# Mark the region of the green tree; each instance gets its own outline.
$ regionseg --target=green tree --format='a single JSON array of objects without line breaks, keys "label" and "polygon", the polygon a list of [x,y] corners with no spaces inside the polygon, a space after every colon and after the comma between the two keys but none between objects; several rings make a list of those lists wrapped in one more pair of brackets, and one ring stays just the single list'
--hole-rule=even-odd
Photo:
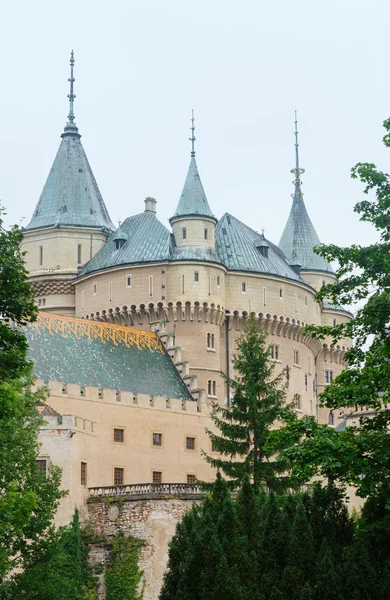
[{"label": "green tree", "polygon": [[[222,456],[217,458],[204,453],[207,462],[217,469],[222,471],[229,479],[229,486],[239,486],[247,474],[252,481],[257,494],[261,487],[277,490],[286,484],[285,472],[288,467],[287,459],[276,461],[274,456],[280,451],[284,433],[279,430],[283,419],[287,419],[292,412],[286,405],[286,385],[283,373],[273,377],[275,365],[270,360],[270,354],[265,334],[259,327],[253,313],[249,318],[243,334],[237,339],[237,353],[233,356],[234,379],[225,379],[232,391],[231,407],[224,407],[215,402],[213,406],[212,419],[221,435],[207,430],[214,447]],[[275,429],[275,425],[279,425],[279,429]]]},{"label": "green tree", "polygon": [[140,600],[142,596],[139,591],[139,587],[143,572],[139,569],[138,564],[142,542],[130,536],[126,537],[123,532],[119,532],[114,540],[110,555],[110,562],[105,571],[106,595],[106,600]]},{"label": "green tree", "polygon": [[315,600],[343,600],[342,589],[342,583],[341,572],[334,563],[331,549],[326,538],[324,538],[320,549],[317,568],[315,592],[314,596]]},{"label": "green tree", "polygon": [[52,467],[46,477],[38,470],[36,463],[39,449],[37,437],[41,421],[36,406],[46,397],[42,390],[33,392],[31,388],[31,365],[27,358],[27,342],[22,330],[17,327],[34,320],[37,312],[20,248],[22,236],[20,229],[16,227],[6,230],[0,218],[0,428],[0,582],[11,569],[23,567],[33,551],[33,541],[45,539],[60,499],[65,493],[59,491],[60,469]]},{"label": "green tree", "polygon": [[287,564],[283,574],[284,588],[286,595],[293,600],[298,600],[306,583],[312,584],[315,580],[315,570],[312,565],[315,565],[315,553],[313,537],[310,525],[303,503],[300,500],[296,505],[296,511],[292,525],[289,542]]}]

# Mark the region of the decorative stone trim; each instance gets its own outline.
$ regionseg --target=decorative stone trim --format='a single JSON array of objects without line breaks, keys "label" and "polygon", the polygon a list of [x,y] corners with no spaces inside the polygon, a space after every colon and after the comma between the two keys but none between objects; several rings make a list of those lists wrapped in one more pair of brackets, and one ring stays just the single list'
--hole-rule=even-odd
[{"label": "decorative stone trim", "polygon": [[55,280],[35,281],[30,281],[34,291],[35,296],[64,295],[75,295],[75,290],[74,286],[71,281],[67,280],[59,280]]}]

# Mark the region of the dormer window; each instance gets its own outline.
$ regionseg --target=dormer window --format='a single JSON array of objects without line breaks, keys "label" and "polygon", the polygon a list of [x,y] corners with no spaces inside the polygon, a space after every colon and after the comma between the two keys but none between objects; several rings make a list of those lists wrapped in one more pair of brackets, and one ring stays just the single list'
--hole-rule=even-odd
[{"label": "dormer window", "polygon": [[261,246],[259,249],[259,250],[263,257],[268,258],[268,247],[264,246]]},{"label": "dormer window", "polygon": [[117,239],[116,238],[115,243],[116,250],[119,250],[124,245],[125,241],[124,239]]}]

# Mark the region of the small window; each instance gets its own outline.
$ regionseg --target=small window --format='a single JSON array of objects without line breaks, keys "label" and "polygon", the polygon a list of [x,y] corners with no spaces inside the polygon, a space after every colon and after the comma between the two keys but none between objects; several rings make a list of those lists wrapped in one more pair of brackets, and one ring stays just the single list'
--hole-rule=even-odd
[{"label": "small window", "polygon": [[114,442],[120,443],[124,443],[124,429],[120,428],[114,428],[113,436],[114,440]]},{"label": "small window", "polygon": [[80,243],[77,247],[77,258],[78,264],[81,264],[82,262],[82,247]]},{"label": "small window", "polygon": [[185,240],[187,239],[187,233],[186,228],[183,228],[182,231],[182,239]]},{"label": "small window", "polygon": [[39,265],[42,266],[43,264],[43,246],[39,246]]},{"label": "small window", "polygon": [[211,293],[211,276],[209,276],[208,279],[208,294],[210,297]]},{"label": "small window", "polygon": [[194,280],[195,282],[199,282],[199,272],[195,271],[194,274]]},{"label": "small window", "polygon": [[189,450],[195,450],[195,438],[193,437],[186,437],[186,449]]},{"label": "small window", "polygon": [[299,365],[299,351],[295,349],[294,350],[294,357],[293,359],[294,365]]},{"label": "small window", "polygon": [[220,287],[220,276],[217,276],[217,286]]},{"label": "small window", "polygon": [[114,485],[123,485],[124,481],[124,468],[120,468],[116,467],[114,469]]},{"label": "small window", "polygon": [[306,294],[305,297],[305,306],[308,306],[308,298]]},{"label": "small window", "polygon": [[212,381],[210,380],[208,380],[208,395],[211,396],[212,394]]},{"label": "small window", "polygon": [[40,459],[36,460],[36,463],[39,471],[46,477],[47,471],[47,461],[44,459]]},{"label": "small window", "polygon": [[185,292],[185,278],[184,274],[182,274],[181,279],[181,293],[184,294]]},{"label": "small window", "polygon": [[208,230],[206,227],[204,230],[204,240],[208,240]]},{"label": "small window", "polygon": [[322,280],[322,285],[325,286],[326,284],[325,280]]},{"label": "small window", "polygon": [[283,290],[281,287],[279,290],[279,297],[282,298],[283,298]]},{"label": "small window", "polygon": [[328,415],[328,425],[329,425],[333,426],[334,424],[334,416],[332,410]]},{"label": "small window", "polygon": [[42,304],[44,307],[46,303],[46,299],[44,297],[42,300]]},{"label": "small window", "polygon": [[81,310],[84,310],[84,299],[85,293],[83,289],[81,292],[81,297],[80,301],[81,305]]},{"label": "small window", "polygon": [[153,483],[158,484],[162,483],[162,472],[160,471],[153,471],[152,478]]},{"label": "small window", "polygon": [[272,345],[270,349],[270,354],[272,359],[275,360],[279,360],[279,345]]},{"label": "small window", "polygon": [[132,277],[131,275],[127,275],[126,278],[126,286],[127,288],[131,288],[132,286]]},{"label": "small window", "polygon": [[294,294],[294,300],[295,312],[297,312],[297,294]]},{"label": "small window", "polygon": [[215,379],[212,383],[212,386],[213,396],[216,396],[216,383]]},{"label": "small window", "polygon": [[246,282],[242,282],[242,293],[246,293]]},{"label": "small window", "polygon": [[335,327],[337,323],[336,319],[333,319],[333,326]]},{"label": "small window", "polygon": [[216,442],[213,440],[212,439],[211,446],[211,451],[214,452],[218,452],[218,450],[216,446]]},{"label": "small window", "polygon": [[196,476],[193,474],[187,474],[187,483],[190,484],[195,484],[196,482]]},{"label": "small window", "polygon": [[153,437],[152,438],[153,442],[153,446],[162,446],[162,434],[160,433],[153,433]]},{"label": "small window", "polygon": [[325,383],[327,384],[332,383],[333,379],[333,371],[331,370],[325,370]]},{"label": "small window", "polygon": [[80,481],[81,485],[86,486],[87,484],[87,463],[85,462],[81,462],[80,477]]},{"label": "small window", "polygon": [[122,248],[125,242],[125,240],[123,239],[116,239],[115,242],[115,246],[116,250],[118,250]]},{"label": "small window", "polygon": [[302,408],[302,399],[300,394],[296,394],[296,408],[299,410],[303,409]]},{"label": "small window", "polygon": [[152,297],[153,295],[153,276],[149,276],[149,297]]},{"label": "small window", "polygon": [[263,305],[266,306],[267,302],[267,292],[266,287],[263,287]]},{"label": "small window", "polygon": [[112,302],[112,282],[109,282],[109,302]]},{"label": "small window", "polygon": [[95,281],[93,284],[93,295],[95,296],[97,293],[97,284]]}]

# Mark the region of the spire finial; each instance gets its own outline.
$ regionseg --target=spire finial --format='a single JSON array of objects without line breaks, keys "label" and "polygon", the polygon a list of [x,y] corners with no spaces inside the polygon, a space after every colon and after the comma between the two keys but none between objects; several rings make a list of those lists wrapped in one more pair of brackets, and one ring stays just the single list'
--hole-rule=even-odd
[{"label": "spire finial", "polygon": [[74,93],[74,89],[73,86],[75,79],[73,75],[73,69],[75,61],[74,56],[74,50],[71,51],[70,64],[71,70],[70,74],[70,78],[68,80],[70,83],[70,92],[68,95],[69,102],[69,106],[68,125],[74,125],[75,118],[74,111],[74,100],[76,97]]},{"label": "spire finial", "polygon": [[191,138],[189,138],[192,143],[192,146],[191,157],[195,157],[195,143],[196,139],[195,137],[194,114],[194,110],[192,109],[191,127],[190,127],[192,134]]},{"label": "spire finial", "polygon": [[[298,141],[297,112],[295,109],[295,129],[294,133],[295,137],[295,168],[290,171],[296,176],[293,182],[295,186],[295,193],[299,192],[300,198],[302,195],[302,191],[301,193],[300,187],[302,183],[300,179],[300,175],[302,175],[305,171],[304,169],[300,168],[299,163],[299,145]],[[293,197],[296,195],[294,193]]]}]

